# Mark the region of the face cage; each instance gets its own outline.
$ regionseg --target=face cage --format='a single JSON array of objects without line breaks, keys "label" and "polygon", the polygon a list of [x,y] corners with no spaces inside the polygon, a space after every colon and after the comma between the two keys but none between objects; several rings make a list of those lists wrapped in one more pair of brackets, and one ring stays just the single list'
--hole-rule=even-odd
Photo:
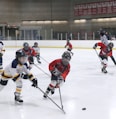
[{"label": "face cage", "polygon": [[36,47],[38,47],[38,45],[33,45]]},{"label": "face cage", "polygon": [[64,65],[68,65],[70,61],[70,60],[66,58],[62,58],[62,61]]},{"label": "face cage", "polygon": [[29,48],[29,46],[24,46],[24,50],[28,50]]},{"label": "face cage", "polygon": [[69,61],[71,60],[71,57],[67,56],[64,56],[63,59],[65,59]]},{"label": "face cage", "polygon": [[25,64],[26,63],[28,59],[26,55],[25,57],[20,57],[19,60],[21,64]]}]

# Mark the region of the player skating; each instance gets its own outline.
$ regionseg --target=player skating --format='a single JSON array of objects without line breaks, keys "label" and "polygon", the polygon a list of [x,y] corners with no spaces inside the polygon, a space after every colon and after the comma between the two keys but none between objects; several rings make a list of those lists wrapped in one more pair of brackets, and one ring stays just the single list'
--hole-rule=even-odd
[{"label": "player skating", "polygon": [[32,47],[35,51],[36,53],[37,62],[40,63],[41,63],[40,58],[40,49],[37,42],[36,41]]},{"label": "player skating", "polygon": [[71,54],[72,56],[73,54],[72,50],[73,48],[73,47],[70,41],[70,39],[67,39],[66,45],[63,47],[67,48],[67,52],[68,50]]},{"label": "player skating", "polygon": [[70,71],[70,63],[69,63],[71,59],[71,56],[69,52],[67,51],[65,52],[64,52],[61,59],[57,59],[53,61],[49,64],[49,70],[51,73],[51,82],[47,88],[45,94],[44,93],[44,98],[46,98],[49,93],[50,91],[52,95],[53,93],[54,95],[55,88],[59,88],[61,85],[62,84],[65,82],[66,78],[66,77]]},{"label": "player skating", "polygon": [[69,39],[68,39],[65,46],[63,47],[67,48],[68,51],[71,51],[72,49],[73,48],[71,43]]},{"label": "player skating", "polygon": [[15,98],[14,98],[16,102],[20,103],[24,102],[23,101],[20,96],[21,95],[22,87],[22,78],[26,77],[27,78],[32,82],[32,86],[37,87],[37,80],[30,71],[29,72],[28,66],[26,62],[27,62],[27,57],[25,53],[23,52],[25,51],[20,50],[16,52],[16,58],[7,66],[6,67],[3,72],[1,76],[0,85],[0,91],[7,85],[8,81],[8,80],[12,78],[13,80],[16,84],[16,90],[14,94],[15,96]]},{"label": "player skating", "polygon": [[31,47],[30,48],[29,44],[26,42],[23,43],[23,48],[20,50],[23,50],[28,57],[28,61],[30,65],[29,66],[30,70],[31,69],[33,64],[34,64],[34,58],[36,55],[36,54],[35,50]]},{"label": "player skating", "polygon": [[112,54],[113,43],[112,42],[108,43],[108,45],[107,46],[102,43],[103,42],[99,42],[97,43],[92,47],[95,49],[98,47],[96,46],[100,46],[100,51],[99,56],[101,60],[100,60],[102,65],[102,69],[100,70],[104,73],[107,73],[106,67],[107,67],[108,56],[111,56]]},{"label": "player skating", "polygon": [[23,45],[23,49],[22,49],[28,57],[28,60],[30,64],[34,64],[34,56],[36,56],[36,54],[35,50],[31,47],[29,45],[26,41]]},{"label": "player skating", "polygon": [[[105,33],[108,33],[103,30],[101,30],[100,33],[100,39],[103,44],[107,46],[109,44],[108,41],[109,40],[111,39],[108,39],[108,35]],[[115,65],[116,65],[116,61],[114,57],[113,58],[113,53],[110,53],[109,56]],[[112,51],[111,50],[111,52],[112,52]]]}]

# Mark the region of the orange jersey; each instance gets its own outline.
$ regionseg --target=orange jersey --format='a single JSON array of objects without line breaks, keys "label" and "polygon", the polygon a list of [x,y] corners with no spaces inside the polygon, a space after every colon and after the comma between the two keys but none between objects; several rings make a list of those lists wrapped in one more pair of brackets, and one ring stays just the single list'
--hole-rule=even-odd
[{"label": "orange jersey", "polygon": [[61,73],[61,75],[64,79],[65,81],[67,74],[68,76],[68,74],[70,70],[70,64],[69,64],[66,66],[62,64],[62,59],[57,59],[53,61],[49,64],[49,70],[50,72],[54,70],[56,67]]}]

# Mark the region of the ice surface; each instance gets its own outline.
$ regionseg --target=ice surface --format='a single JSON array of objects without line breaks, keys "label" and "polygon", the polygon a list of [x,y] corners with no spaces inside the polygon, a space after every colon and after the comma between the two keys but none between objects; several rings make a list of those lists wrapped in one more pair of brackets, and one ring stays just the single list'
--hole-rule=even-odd
[{"label": "ice surface", "polygon": [[[22,97],[24,101],[23,105],[15,105],[14,100],[15,83],[11,80],[9,80],[9,82],[7,86],[0,93],[0,119],[116,119],[116,68],[110,58],[109,58],[107,71],[108,69],[108,74],[105,74],[101,73],[101,67],[99,59],[96,54],[94,50],[83,50],[75,49],[73,50],[74,54],[70,63],[71,65],[71,70],[64,85],[61,87],[62,97],[64,109],[66,112],[66,114],[63,114],[61,110],[59,110],[48,98],[47,100],[43,99],[43,95],[38,89],[31,87],[31,82],[28,80],[23,80],[23,86]],[[42,69],[48,74],[50,74],[48,70],[48,62],[50,62],[55,59],[60,58],[62,53],[66,50],[65,49],[61,49],[55,48],[56,49],[48,48],[41,48],[41,58],[42,64],[37,65]],[[45,74],[34,66],[33,67],[32,72],[38,79],[38,85],[41,89],[45,91],[50,81],[50,77],[49,76]],[[11,48],[13,49],[6,49],[6,51],[4,55],[4,67],[11,62],[14,58],[16,49]],[[49,96],[60,106],[60,99],[58,90],[56,90],[55,94],[53,96]],[[114,56],[115,58],[116,56],[116,51],[113,52]],[[83,112],[82,108],[87,108]],[[36,64],[38,63],[35,60]],[[45,60],[42,59],[43,57]]]}]

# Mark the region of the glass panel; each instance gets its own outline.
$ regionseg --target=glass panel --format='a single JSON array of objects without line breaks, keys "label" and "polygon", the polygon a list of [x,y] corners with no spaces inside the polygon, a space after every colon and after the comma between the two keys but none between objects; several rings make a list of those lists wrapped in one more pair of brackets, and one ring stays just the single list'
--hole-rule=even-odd
[{"label": "glass panel", "polygon": [[27,29],[25,30],[20,30],[20,39],[23,40],[41,40],[42,38],[42,36],[40,34],[40,30],[34,30],[36,29],[32,30],[34,29],[30,30],[32,29],[28,30]]}]

